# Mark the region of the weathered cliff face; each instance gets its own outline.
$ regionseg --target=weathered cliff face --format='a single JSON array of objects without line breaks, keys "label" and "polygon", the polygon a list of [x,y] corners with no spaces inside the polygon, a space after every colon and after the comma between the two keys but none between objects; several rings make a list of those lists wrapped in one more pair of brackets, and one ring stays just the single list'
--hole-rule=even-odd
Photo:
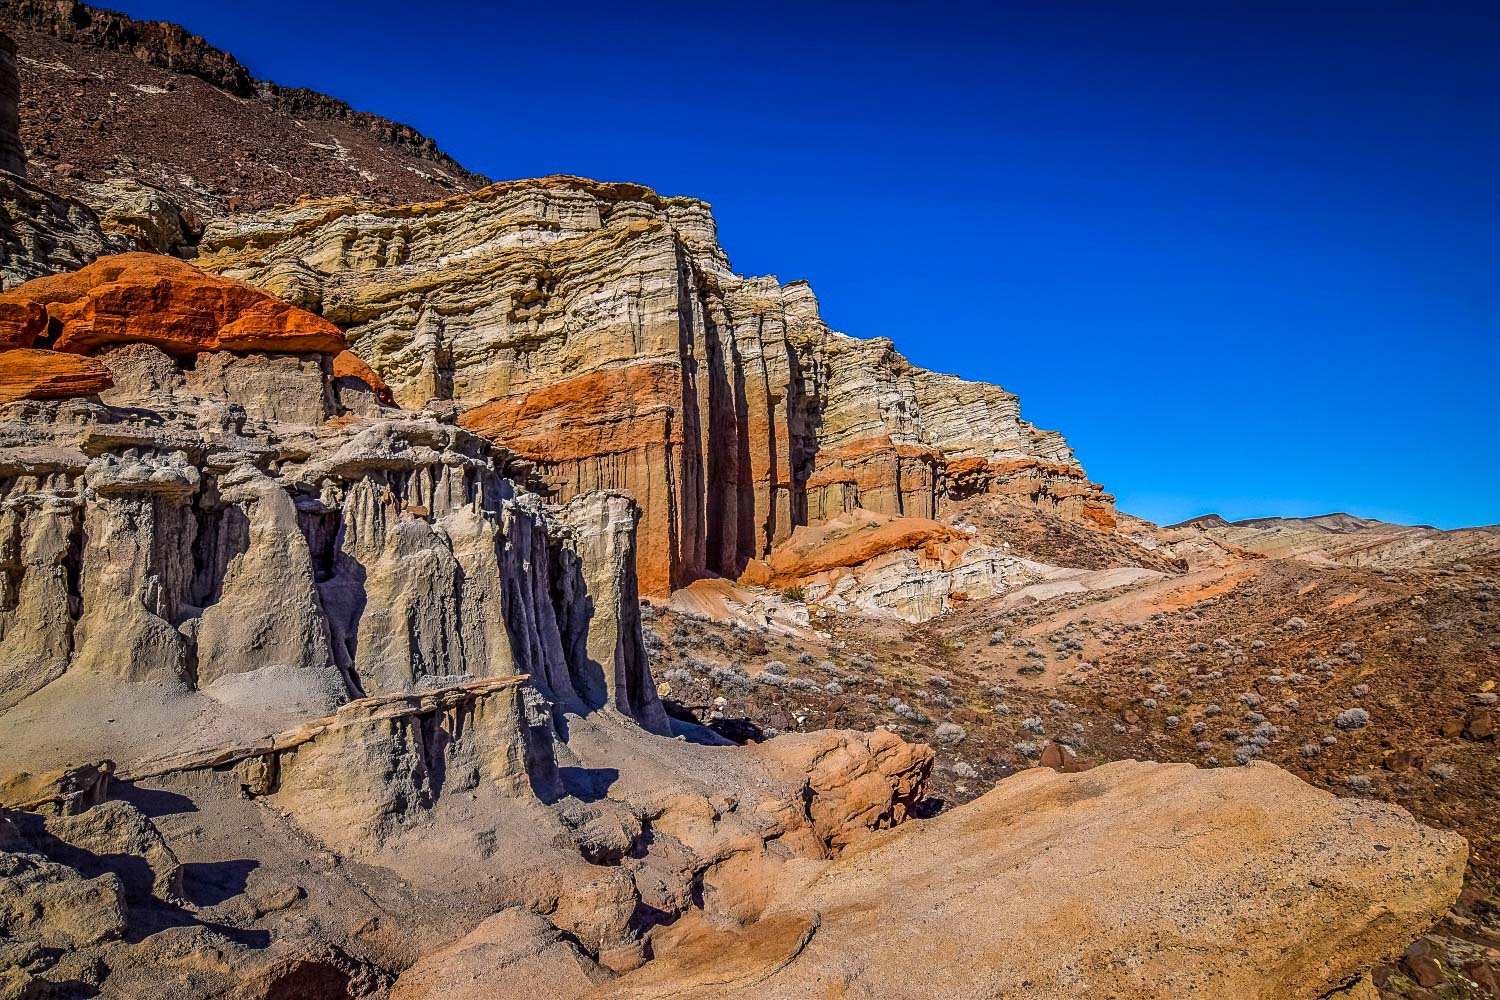
[{"label": "weathered cliff face", "polygon": [[[0,392],[17,401],[0,414],[0,582],[0,657],[6,665],[3,704],[13,704],[70,669],[202,691],[225,702],[325,711],[349,698],[476,678],[532,674],[541,693],[567,709],[613,707],[663,732],[666,723],[647,671],[630,571],[635,507],[624,497],[581,497],[558,521],[565,528],[554,538],[543,503],[506,477],[512,454],[448,422],[380,406],[376,390],[355,376],[334,376],[342,336],[324,321],[244,285],[215,278],[168,258],[125,254],[73,274],[35,281],[0,299],[0,342],[22,345],[1,355]],[[559,546],[570,553],[553,588],[552,554]],[[41,335],[59,350],[31,349]],[[373,415],[330,419],[356,409]]]},{"label": "weathered cliff face", "polygon": [[437,203],[389,209],[343,199],[317,201],[211,224],[201,246],[204,267],[260,285],[344,327],[354,352],[371,365],[406,406],[453,400],[463,424],[521,454],[560,500],[600,488],[627,490],[644,508],[638,565],[642,590],[657,593],[708,573],[734,577],[804,524],[817,524],[854,507],[931,518],[950,495],[987,490],[1101,524],[1112,524],[1112,499],[1088,482],[1062,437],[1022,421],[1014,394],[910,366],[886,340],[856,341],[826,327],[808,285],[733,274],[706,203],[663,196],[638,186],[556,177],[499,184]]}]

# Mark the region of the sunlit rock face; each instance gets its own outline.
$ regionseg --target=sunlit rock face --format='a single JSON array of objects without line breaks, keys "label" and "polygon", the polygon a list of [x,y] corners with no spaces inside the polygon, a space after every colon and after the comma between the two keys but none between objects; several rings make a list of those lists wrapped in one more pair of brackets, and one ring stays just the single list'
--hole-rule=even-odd
[{"label": "sunlit rock face", "polygon": [[858,340],[828,329],[807,283],[737,276],[720,246],[708,204],[689,198],[664,198],[642,186],[553,177],[499,184],[432,204],[388,208],[342,199],[311,201],[211,224],[200,249],[205,268],[259,285],[344,327],[351,345],[407,407],[452,400],[463,424],[531,460],[535,479],[562,501],[594,489],[626,490],[643,508],[638,563],[642,591],[655,594],[709,573],[735,577],[802,525],[816,524],[854,508],[932,518],[949,497],[988,491],[1106,527],[1113,524],[1113,499],[1089,482],[1063,438],[1021,420],[1017,398],[1000,388],[916,369],[886,339]]}]

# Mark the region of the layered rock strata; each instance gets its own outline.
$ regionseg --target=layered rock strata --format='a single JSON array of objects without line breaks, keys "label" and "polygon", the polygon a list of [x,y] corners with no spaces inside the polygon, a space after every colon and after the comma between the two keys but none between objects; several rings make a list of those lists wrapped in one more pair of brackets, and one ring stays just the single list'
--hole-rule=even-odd
[{"label": "layered rock strata", "polygon": [[1003,596],[1005,601],[1028,603],[1061,593],[1113,588],[1161,578],[1162,572],[1135,566],[1093,571],[1060,567],[1024,558],[1003,548],[978,542],[972,528],[965,530],[923,518],[897,517],[854,508],[818,526],[801,526],[765,559],[751,561],[741,579],[743,583],[778,589],[826,610],[921,623],[936,618],[965,603]]},{"label": "layered rock strata", "polygon": [[1466,850],[1462,838],[1421,828],[1397,808],[1367,801],[1335,798],[1267,765],[1204,772],[1190,767],[1125,761],[1066,776],[1041,767],[1008,779],[983,797],[930,821],[909,823],[857,841],[833,860],[785,868],[752,919],[733,924],[694,913],[652,936],[655,960],[619,979],[597,987],[578,974],[576,962],[528,934],[512,937],[511,952],[495,947],[493,925],[418,964],[395,985],[396,997],[458,1000],[488,996],[516,965],[523,975],[553,968],[558,996],[627,998],[938,997],[1123,997],[1322,998],[1359,982],[1367,956],[1396,954],[1442,912],[1459,891]]},{"label": "layered rock strata", "polygon": [[354,351],[384,379],[403,406],[453,400],[463,423],[532,461],[536,479],[562,500],[599,488],[627,490],[644,509],[638,566],[642,591],[656,594],[706,574],[737,577],[751,559],[764,557],[799,525],[816,524],[854,508],[932,518],[950,497],[984,489],[1076,519],[1112,524],[1112,499],[1087,480],[1063,438],[1022,421],[1014,394],[915,368],[884,339],[860,341],[829,330],[806,283],[737,276],[719,245],[709,205],[689,198],[664,198],[641,186],[554,177],[505,183],[435,203],[389,209],[345,199],[316,201],[212,224],[201,245],[203,266],[263,287],[344,327]]},{"label": "layered rock strata", "polygon": [[0,290],[11,289],[30,280],[81,268],[102,256],[122,253],[133,248],[127,236],[104,231],[97,213],[84,204],[14,175],[0,173]]},{"label": "layered rock strata", "polygon": [[[4,702],[11,705],[70,669],[198,689],[224,701],[331,708],[353,696],[380,694],[459,679],[531,674],[544,696],[566,707],[611,705],[661,731],[666,725],[647,672],[630,570],[635,509],[625,497],[582,498],[559,522],[568,527],[554,538],[543,503],[505,478],[513,456],[476,435],[433,418],[382,407],[375,387],[333,371],[343,337],[328,323],[239,283],[207,276],[171,259],[128,254],[0,296],[0,340],[24,344],[44,336],[64,352],[20,349],[2,353],[6,398],[31,397],[0,413],[0,649],[5,667]],[[37,399],[103,392],[110,401]],[[566,547],[554,579],[552,554]],[[355,409],[375,415],[332,419]]]}]

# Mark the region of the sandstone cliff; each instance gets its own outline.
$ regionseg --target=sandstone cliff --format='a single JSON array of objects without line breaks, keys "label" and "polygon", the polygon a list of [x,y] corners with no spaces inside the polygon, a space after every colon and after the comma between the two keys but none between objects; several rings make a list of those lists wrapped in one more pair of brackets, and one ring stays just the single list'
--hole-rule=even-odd
[{"label": "sandstone cliff", "polygon": [[736,276],[719,244],[708,204],[688,198],[664,198],[641,186],[554,177],[504,183],[435,203],[390,209],[346,199],[315,201],[211,224],[201,246],[204,267],[263,286],[345,328],[353,350],[381,375],[404,406],[452,400],[463,423],[532,461],[536,479],[561,499],[600,488],[627,490],[645,510],[638,570],[643,591],[659,593],[709,573],[735,577],[803,525],[816,524],[854,508],[931,518],[948,499],[988,491],[1104,526],[1113,524],[1112,498],[1090,483],[1062,437],[1021,420],[1017,398],[1001,389],[915,368],[886,339],[856,340],[828,329],[807,284]]},{"label": "sandstone cliff", "polygon": [[[661,732],[666,726],[647,671],[629,565],[636,511],[627,498],[597,495],[568,508],[554,533],[540,501],[505,478],[513,456],[476,435],[430,417],[384,407],[368,383],[333,373],[343,338],[335,326],[256,290],[162,257],[126,254],[75,272],[32,282],[0,298],[0,340],[4,399],[107,396],[109,406],[83,399],[18,404],[0,424],[0,493],[5,600],[0,601],[0,647],[8,680],[2,701],[12,705],[67,670],[96,671],[204,691],[225,702],[327,710],[351,696],[404,690],[441,680],[531,674],[544,695],[564,706],[620,708]],[[57,350],[32,349],[41,336]],[[576,607],[593,593],[597,606]]]}]

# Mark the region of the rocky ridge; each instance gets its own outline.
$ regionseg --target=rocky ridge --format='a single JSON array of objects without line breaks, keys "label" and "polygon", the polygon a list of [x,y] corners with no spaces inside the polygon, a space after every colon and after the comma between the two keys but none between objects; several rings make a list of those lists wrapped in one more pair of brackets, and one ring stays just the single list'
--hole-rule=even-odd
[{"label": "rocky ridge", "polygon": [[388,208],[349,199],[322,200],[214,222],[200,245],[203,267],[258,285],[336,323],[404,406],[451,401],[463,424],[531,460],[537,482],[562,499],[597,488],[626,489],[645,509],[639,576],[644,592],[660,594],[708,574],[735,578],[803,525],[817,524],[857,507],[882,513],[931,518],[950,499],[986,491],[1101,526],[1113,524],[1112,499],[1089,481],[1062,437],[1021,420],[1017,398],[1001,389],[915,368],[886,339],[856,340],[828,329],[807,284],[737,276],[719,244],[708,204],[690,198],[666,198],[640,186],[554,177],[503,183],[431,204]]},{"label": "rocky ridge", "polygon": [[164,197],[176,209],[189,209],[188,227],[237,205],[263,207],[307,194],[357,193],[388,202],[414,201],[481,186],[486,180],[464,169],[414,129],[350,107],[325,95],[254,79],[240,62],[179,26],[162,22],[146,22],[72,0],[8,0],[0,5],[0,26],[19,46],[21,144],[31,161],[31,174],[64,193],[103,207],[119,201],[118,185],[129,188],[137,200]]}]

